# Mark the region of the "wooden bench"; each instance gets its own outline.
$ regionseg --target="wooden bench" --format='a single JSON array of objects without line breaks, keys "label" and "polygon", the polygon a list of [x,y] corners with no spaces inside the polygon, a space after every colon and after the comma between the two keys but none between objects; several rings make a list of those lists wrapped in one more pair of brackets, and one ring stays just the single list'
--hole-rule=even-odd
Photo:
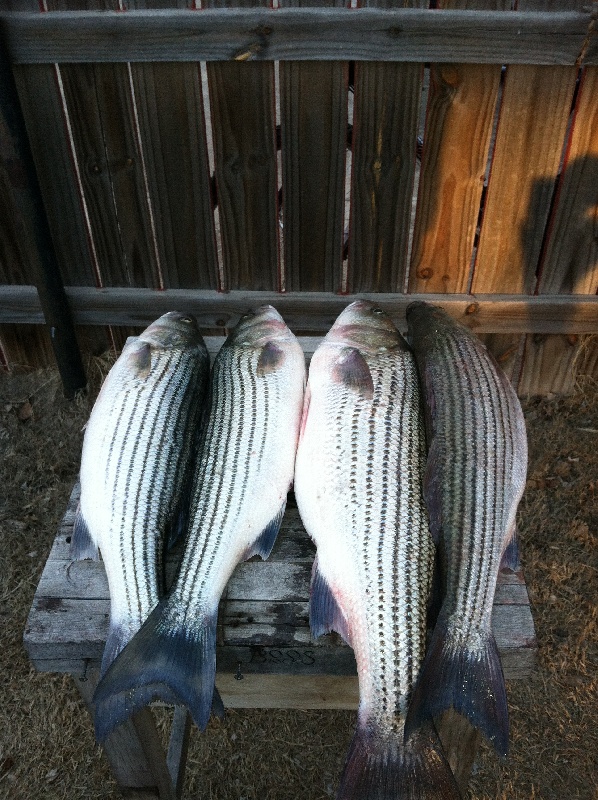
[{"label": "wooden bench", "polygon": [[[237,566],[220,604],[216,682],[226,708],[356,709],[359,699],[353,652],[335,633],[313,641],[309,631],[308,610],[309,584],[315,549],[302,525],[296,508],[290,501],[276,545],[266,563],[257,558]],[[90,711],[108,627],[109,607],[108,585],[102,562],[72,562],[69,557],[69,544],[80,490],[76,483],[35,595],[23,639],[33,665],[40,671],[71,673]],[[185,708],[176,708],[168,753],[163,750],[150,709],[145,709],[114,732],[105,743],[105,751],[120,788],[140,797],[176,798],[181,795],[190,720]],[[536,664],[537,648],[527,589],[521,572],[501,572],[494,603],[493,625],[506,679],[528,677]],[[472,733],[471,757],[460,768],[460,782],[467,782],[478,738]],[[171,575],[175,568],[176,554],[172,554],[167,565]]]}]

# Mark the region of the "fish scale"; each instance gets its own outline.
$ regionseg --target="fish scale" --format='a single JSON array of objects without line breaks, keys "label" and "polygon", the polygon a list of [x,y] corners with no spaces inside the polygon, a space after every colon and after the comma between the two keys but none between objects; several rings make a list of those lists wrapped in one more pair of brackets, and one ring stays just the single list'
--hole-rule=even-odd
[{"label": "fish scale", "polygon": [[265,306],[242,318],[218,353],[213,366],[207,411],[197,446],[185,545],[179,570],[170,590],[103,677],[94,695],[97,739],[102,740],[115,726],[156,697],[171,702],[186,704],[199,728],[205,728],[212,709],[219,714],[224,709],[214,685],[216,664],[216,624],[219,599],[237,563],[257,553],[266,559],[277,534],[292,479],[305,382],[305,359],[301,346],[272,306]]},{"label": "fish scale", "polygon": [[524,488],[527,462],[527,445],[524,420],[519,400],[505,375],[476,336],[441,309],[424,303],[413,303],[407,311],[410,340],[416,358],[428,409],[426,420],[429,445],[425,495],[431,521],[431,529],[445,559],[445,588],[444,597],[427,655],[415,688],[407,722],[408,732],[451,707],[468,717],[471,723],[481,729],[501,755],[506,755],[508,744],[508,719],[505,689],[500,660],[491,627],[492,606],[501,559],[514,557],[507,547],[514,539],[516,509]]},{"label": "fish scale", "polygon": [[313,356],[310,366],[303,425],[296,459],[295,492],[301,517],[317,548],[310,600],[310,621],[314,637],[333,629],[342,635],[355,651],[359,684],[358,723],[340,784],[338,800],[374,798],[457,798],[459,794],[436,737],[431,730],[406,742],[403,731],[410,694],[424,654],[427,609],[434,555],[422,489],[425,452],[424,429],[415,361],[392,322],[370,302],[357,301],[346,308]]},{"label": "fish scale", "polygon": [[193,430],[197,421],[208,374],[208,354],[193,317],[170,311],[127,343],[105,380],[86,426],[81,463],[81,499],[72,542],[73,558],[90,557],[99,546],[107,574],[110,597],[110,628],[102,662],[103,672],[145,620],[163,592],[163,552],[168,525],[174,525],[182,503],[182,488]]}]

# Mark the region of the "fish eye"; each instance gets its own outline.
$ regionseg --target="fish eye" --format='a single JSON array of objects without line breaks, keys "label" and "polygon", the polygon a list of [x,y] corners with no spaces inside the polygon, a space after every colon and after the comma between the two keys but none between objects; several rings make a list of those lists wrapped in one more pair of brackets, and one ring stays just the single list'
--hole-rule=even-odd
[{"label": "fish eye", "polygon": [[382,309],[378,307],[374,307],[371,312],[378,315],[384,313]]},{"label": "fish eye", "polygon": [[252,313],[250,312],[245,312],[245,313],[241,315],[240,320],[244,320],[249,319],[252,315]]},{"label": "fish eye", "polygon": [[193,319],[188,315],[187,315],[180,317],[180,321],[186,323],[191,324],[193,323]]}]

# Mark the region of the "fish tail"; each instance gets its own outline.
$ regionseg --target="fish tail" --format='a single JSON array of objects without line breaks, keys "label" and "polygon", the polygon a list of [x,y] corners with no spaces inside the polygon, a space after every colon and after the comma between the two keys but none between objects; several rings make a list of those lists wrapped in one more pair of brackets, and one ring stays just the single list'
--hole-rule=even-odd
[{"label": "fish tail", "polygon": [[[166,614],[167,602],[165,598],[152,612],[144,624],[110,665],[101,679],[94,694],[96,739],[102,742],[114,728],[154,699],[161,699],[167,702],[187,705],[193,719],[201,730],[205,729],[211,713],[215,690],[216,644],[216,612],[205,617],[202,624],[194,625],[192,630],[171,625]],[[221,703],[216,695],[215,709],[220,709]]]},{"label": "fish tail", "polygon": [[503,673],[496,643],[491,631],[480,633],[479,642],[475,649],[470,649],[456,641],[445,621],[439,619],[412,695],[406,722],[406,735],[410,734],[427,721],[451,707],[464,716],[489,739],[499,755],[507,757],[509,728],[506,694]]},{"label": "fish tail", "polygon": [[110,620],[109,630],[103,654],[101,665],[101,675],[103,676],[109,667],[126,645],[131,638],[131,630],[126,626]]},{"label": "fish tail", "polygon": [[378,739],[365,726],[358,726],[350,747],[337,795],[337,800],[460,800],[461,794],[434,730],[429,726],[415,732],[405,745],[395,737]]}]

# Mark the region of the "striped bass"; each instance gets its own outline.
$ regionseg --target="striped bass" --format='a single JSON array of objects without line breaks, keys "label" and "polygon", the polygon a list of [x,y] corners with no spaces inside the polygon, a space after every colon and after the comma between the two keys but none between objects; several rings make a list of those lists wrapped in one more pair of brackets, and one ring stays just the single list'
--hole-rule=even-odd
[{"label": "striped bass", "polygon": [[403,731],[410,694],[424,654],[427,608],[432,576],[434,553],[422,491],[425,445],[416,367],[408,347],[388,317],[368,301],[355,301],[342,312],[311,360],[295,474],[295,495],[303,523],[317,546],[310,597],[310,623],[314,637],[335,629],[355,651],[360,695],[357,727],[346,762],[337,798],[341,800],[376,798],[456,798],[460,795],[432,727],[405,740]]},{"label": "striped bass", "polygon": [[502,667],[491,627],[492,605],[502,556],[514,536],[516,510],[524,488],[527,464],[527,443],[524,419],[520,403],[508,379],[478,338],[463,326],[452,320],[443,310],[423,303],[414,303],[406,309],[410,340],[416,357],[427,405],[429,450],[425,484],[425,494],[434,540],[442,543],[446,587],[444,599],[410,709],[408,727],[411,731],[424,720],[452,706],[485,734],[500,754],[506,755],[508,747],[508,715]]},{"label": "striped bass", "polygon": [[102,385],[85,429],[80,472],[81,496],[70,553],[74,559],[96,557],[99,546],[108,578],[110,598],[110,625],[102,663],[103,672],[143,623],[163,592],[163,552],[167,535],[173,531],[183,510],[183,487],[193,432],[196,427],[209,372],[209,357],[193,316],[169,311],[152,324],[139,336],[129,340]]},{"label": "striped bass", "polygon": [[96,691],[96,735],[100,741],[117,724],[155,697],[186,704],[199,729],[205,729],[214,699],[215,707],[222,706],[214,686],[216,661],[216,624],[219,599],[237,563],[256,554],[267,559],[277,534],[292,479],[303,400],[306,362],[300,345],[275,309],[266,305],[244,316],[229,336],[214,361],[209,396],[209,409],[199,443],[192,488],[188,532],[179,571],[171,589],[101,680]]}]

